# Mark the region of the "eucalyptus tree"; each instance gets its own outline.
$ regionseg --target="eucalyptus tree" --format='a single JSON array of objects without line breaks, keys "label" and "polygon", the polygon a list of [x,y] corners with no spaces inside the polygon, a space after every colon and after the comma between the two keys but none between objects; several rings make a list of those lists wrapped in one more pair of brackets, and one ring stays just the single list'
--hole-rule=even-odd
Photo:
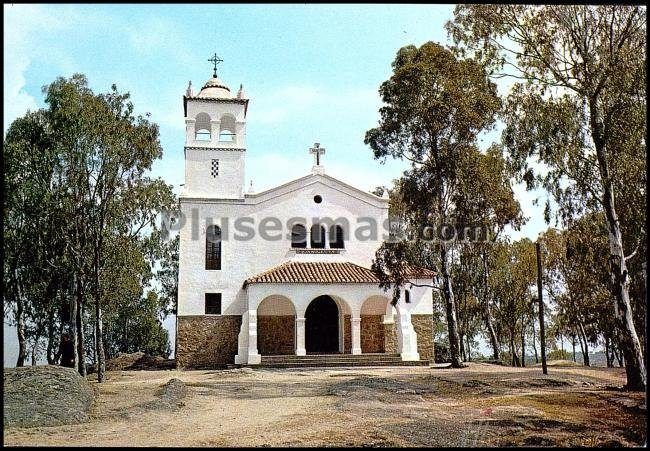
[{"label": "eucalyptus tree", "polygon": [[[621,344],[626,363],[627,387],[640,390],[647,384],[642,346],[637,333],[630,291],[630,261],[645,238],[645,233],[620,214],[631,214],[630,209],[622,208],[628,192],[636,199],[645,199],[646,47],[646,10],[643,6],[623,5],[574,6],[482,5],[463,5],[456,8],[454,19],[446,25],[462,56],[468,52],[489,66],[493,77],[511,76],[516,80],[505,107],[503,141],[510,152],[512,161],[530,187],[542,185],[553,195],[559,206],[559,218],[567,220],[588,210],[603,212],[606,220],[609,249],[608,261],[615,320],[620,331]],[[638,202],[631,208],[637,211],[634,217],[644,216]]]},{"label": "eucalyptus tree", "polygon": [[561,232],[550,228],[541,237],[545,250],[545,283],[550,297],[555,303],[558,314],[563,320],[565,336],[578,337],[583,354],[585,364],[589,366],[588,353],[588,344],[596,344],[601,336],[607,347],[618,341],[609,313],[612,295],[610,290],[607,264],[608,250],[607,231],[603,213],[593,213],[582,216]]},{"label": "eucalyptus tree", "polygon": [[[440,236],[445,232],[444,226],[454,235],[467,224],[460,222],[466,217],[459,207],[467,196],[465,181],[480,152],[476,147],[477,135],[491,128],[501,104],[494,85],[482,65],[471,59],[458,59],[447,49],[433,42],[428,42],[419,47],[411,45],[400,49],[392,65],[394,74],[379,89],[384,104],[379,111],[381,117],[378,126],[366,132],[365,141],[372,149],[377,160],[390,157],[408,160],[411,165],[400,180],[397,189],[406,208],[407,221],[415,225],[418,230],[431,225],[439,233],[422,248],[425,255],[417,263],[424,263],[438,271],[445,303],[452,367],[461,367],[455,300],[452,283],[451,260],[452,243]],[[380,271],[388,269],[396,287],[403,281],[398,257],[407,252],[404,243],[394,247],[393,257],[386,249],[380,249],[376,259],[385,258],[383,268],[381,263],[374,265]]]},{"label": "eucalyptus tree", "polygon": [[[535,258],[536,257],[534,244],[527,238],[512,242],[506,237],[504,237],[494,244],[490,261],[489,284],[491,290],[497,301],[495,305],[495,317],[502,335],[502,340],[509,344],[511,362],[513,366],[521,364],[517,354],[517,349],[520,349],[518,337],[522,336],[531,320],[532,312],[530,307],[532,300],[531,289],[536,282]],[[526,358],[522,354],[522,359]]]},{"label": "eucalyptus tree", "polygon": [[10,316],[16,326],[19,349],[16,365],[21,366],[25,363],[28,339],[37,343],[43,334],[43,326],[33,327],[33,319],[42,316],[44,311],[51,309],[53,285],[61,278],[57,272],[65,262],[58,254],[62,240],[61,234],[52,226],[58,219],[58,193],[56,183],[59,164],[46,116],[42,111],[28,113],[11,124],[4,139],[3,154],[3,227],[4,252],[3,275],[5,290],[3,298],[10,311]]},{"label": "eucalyptus tree", "polygon": [[463,222],[481,228],[484,233],[483,239],[472,242],[472,249],[464,251],[479,256],[480,260],[475,262],[465,270],[476,276],[471,285],[472,291],[479,300],[488,340],[492,348],[494,359],[498,361],[500,346],[494,323],[493,309],[496,301],[488,283],[490,267],[489,260],[494,245],[507,227],[518,230],[525,221],[520,206],[513,193],[511,181],[514,174],[504,158],[500,146],[491,145],[485,153],[478,154],[465,172],[461,182],[464,186],[465,197],[459,198],[457,209],[464,217]]},{"label": "eucalyptus tree", "polygon": [[[104,378],[104,309],[120,309],[125,297],[141,298],[143,286],[152,278],[151,261],[145,261],[151,249],[161,245],[155,219],[163,209],[169,209],[175,201],[171,188],[160,179],[153,180],[146,176],[154,161],[162,156],[157,125],[142,116],[136,116],[128,94],[119,93],[114,85],[109,93],[96,94],[90,89],[85,76],[77,74],[68,79],[60,77],[43,89],[47,107],[13,122],[5,139],[10,164],[5,164],[5,191],[11,193],[4,210],[11,219],[11,225],[5,233],[11,258],[5,262],[4,279],[12,289],[11,300],[15,306],[17,323],[22,316],[18,314],[28,294],[36,308],[31,325],[37,340],[44,333],[55,335],[51,328],[57,314],[51,307],[50,298],[60,300],[59,319],[72,318],[77,362],[80,373],[85,374],[87,336],[84,324],[86,306],[94,306],[94,354],[98,369],[98,381]],[[33,300],[44,299],[42,308]],[[53,342],[48,351],[48,358],[53,354]],[[72,309],[66,309],[72,296]]]}]

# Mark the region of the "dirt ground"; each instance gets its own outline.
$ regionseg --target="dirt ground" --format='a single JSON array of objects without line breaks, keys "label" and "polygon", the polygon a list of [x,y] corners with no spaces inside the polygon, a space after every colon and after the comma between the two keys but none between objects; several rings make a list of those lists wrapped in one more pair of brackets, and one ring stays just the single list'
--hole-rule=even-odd
[{"label": "dirt ground", "polygon": [[646,440],[646,407],[643,393],[627,393],[616,389],[624,383],[624,370],[616,368],[550,367],[548,376],[542,376],[540,368],[514,368],[475,363],[462,370],[416,367],[255,370],[246,369],[203,371],[111,371],[105,384],[94,384],[99,395],[87,423],[62,426],[4,429],[5,445],[180,446],[546,446],[552,445],[621,446],[643,445]]}]

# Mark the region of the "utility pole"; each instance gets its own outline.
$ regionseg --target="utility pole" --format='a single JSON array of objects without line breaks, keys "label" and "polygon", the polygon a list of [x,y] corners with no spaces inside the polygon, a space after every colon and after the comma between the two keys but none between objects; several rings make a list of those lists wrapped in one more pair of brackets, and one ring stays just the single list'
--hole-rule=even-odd
[{"label": "utility pole", "polygon": [[540,345],[542,364],[543,374],[548,374],[546,358],[544,316],[544,306],[542,294],[542,268],[540,244],[538,239],[536,243],[537,267],[537,285],[538,291],[539,311],[540,333]]}]

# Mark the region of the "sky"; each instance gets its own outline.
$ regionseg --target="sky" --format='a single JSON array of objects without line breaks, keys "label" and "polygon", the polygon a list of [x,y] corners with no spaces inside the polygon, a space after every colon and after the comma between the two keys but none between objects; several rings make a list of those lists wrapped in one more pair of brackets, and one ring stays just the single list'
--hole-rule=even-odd
[{"label": "sky", "polygon": [[[213,74],[209,59],[215,52],[223,61],[218,68],[218,76],[235,92],[242,83],[249,102],[247,121],[246,187],[252,182],[256,192],[308,174],[314,161],[307,151],[317,141],[327,150],[323,162],[327,173],[364,190],[391,183],[406,167],[404,162],[388,160],[383,164],[373,159],[371,149],[362,142],[366,131],[377,125],[381,103],[377,87],[391,75],[391,64],[398,49],[408,44],[420,45],[428,41],[450,44],[443,24],[453,16],[453,5],[265,5],[259,4],[197,5],[4,5],[4,133],[11,122],[29,110],[45,107],[41,88],[57,77],[85,73],[94,92],[107,92],[113,84],[130,94],[137,113],[151,113],[151,120],[159,124],[163,158],[155,163],[151,175],[161,177],[179,193],[184,176],[184,123],[182,97],[190,79],[196,92]],[[544,228],[543,203],[532,205],[538,192],[526,192],[522,185],[513,188],[529,221],[521,230],[508,232],[515,238],[526,236],[534,240]],[[15,332],[5,323],[5,365],[15,362]],[[485,148],[498,137],[498,132],[488,134],[480,145]],[[174,338],[173,318],[168,318],[165,323]],[[500,92],[506,92],[508,85],[500,81]]]}]

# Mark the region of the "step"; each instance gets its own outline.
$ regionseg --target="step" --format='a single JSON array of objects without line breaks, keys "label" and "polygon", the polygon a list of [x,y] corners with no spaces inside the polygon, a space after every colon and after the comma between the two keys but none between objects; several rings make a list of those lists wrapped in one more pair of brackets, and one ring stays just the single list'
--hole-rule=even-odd
[{"label": "step", "polygon": [[261,356],[261,363],[255,367],[280,368],[321,367],[371,366],[425,366],[429,364],[428,360],[403,362],[398,354],[362,354],[358,355],[348,354],[312,354],[303,356],[289,355],[273,355]]},{"label": "step", "polygon": [[263,362],[258,365],[253,366],[257,368],[303,368],[326,367],[372,367],[395,366],[428,366],[430,361],[424,361],[406,361],[384,362],[363,361],[337,362],[297,362],[275,363],[267,363]]},{"label": "step", "polygon": [[350,362],[399,362],[403,360],[399,358],[395,359],[333,359],[321,358],[299,359],[301,360],[293,359],[263,359],[262,357],[261,362],[264,363],[314,363],[325,362],[340,363],[342,364]]},{"label": "step", "polygon": [[351,354],[309,354],[300,356],[296,355],[263,355],[261,359],[273,359],[296,360],[301,360],[313,358],[332,358],[341,359],[358,360],[363,359],[370,360],[384,358],[400,358],[399,354],[382,354],[379,353],[375,354],[357,354],[359,355]]}]

